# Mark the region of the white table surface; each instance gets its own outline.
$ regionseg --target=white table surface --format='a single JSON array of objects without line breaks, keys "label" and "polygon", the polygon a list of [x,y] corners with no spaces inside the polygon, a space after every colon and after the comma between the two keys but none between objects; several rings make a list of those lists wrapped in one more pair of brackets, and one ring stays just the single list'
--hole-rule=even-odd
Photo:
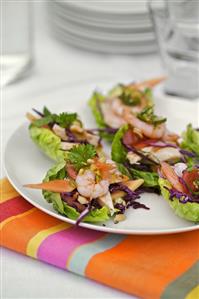
[{"label": "white table surface", "polygon": [[[121,56],[103,55],[82,51],[59,43],[52,38],[47,27],[44,8],[42,1],[35,1],[35,65],[29,77],[5,88],[2,92],[1,119],[1,130],[3,138],[2,146],[3,150],[7,141],[11,134],[24,120],[25,113],[38,103],[37,98],[46,99],[49,93],[60,90],[60,94],[63,88],[79,83],[90,82],[96,83],[104,78],[114,77],[122,79],[124,76],[130,78],[148,78],[162,75],[163,72],[157,55],[135,56]],[[21,255],[3,248],[1,254],[2,260],[2,298],[113,298],[134,298],[129,295],[96,283],[84,278]],[[6,173],[2,169],[1,177]],[[3,159],[1,155],[1,166]]]}]

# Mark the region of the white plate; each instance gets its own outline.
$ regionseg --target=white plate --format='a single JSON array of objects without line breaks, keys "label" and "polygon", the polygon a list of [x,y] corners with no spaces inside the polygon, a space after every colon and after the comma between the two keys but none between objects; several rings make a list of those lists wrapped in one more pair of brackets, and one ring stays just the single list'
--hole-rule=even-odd
[{"label": "white plate", "polygon": [[69,21],[66,19],[61,18],[58,16],[54,15],[54,16],[51,20],[52,24],[58,27],[64,31],[69,32],[72,34],[81,36],[83,38],[87,38],[104,42],[111,42],[128,43],[126,44],[133,42],[144,42],[153,41],[155,40],[155,36],[153,32],[123,33],[112,33],[100,30],[96,30],[98,29],[92,27],[88,28],[86,28],[80,24]]},{"label": "white plate", "polygon": [[125,14],[134,14],[145,13],[147,10],[147,0],[137,1],[126,1],[124,0],[120,1],[116,0],[112,0],[106,1],[108,0],[104,0],[98,1],[100,0],[96,0],[84,1],[86,0],[80,1],[75,1],[71,0],[73,1],[62,2],[64,1],[55,1],[61,3],[67,7],[72,7],[75,9],[81,10],[85,10],[92,13],[113,14],[120,14],[118,15]]},{"label": "white plate", "polygon": [[[28,135],[28,121],[15,131],[8,141],[5,152],[5,166],[7,177],[19,193],[28,201],[41,210],[48,214],[67,222],[74,224],[74,221],[60,215],[53,210],[52,206],[43,199],[40,191],[24,188],[23,185],[27,183],[35,183],[40,182],[45,175],[46,171],[52,166],[53,162],[43,155],[32,142]],[[111,221],[107,222],[106,226],[82,223],[80,225],[87,228],[97,230],[114,233],[125,234],[142,234],[146,235],[153,234],[163,234],[183,232],[198,229],[199,226],[175,216],[173,212],[165,200],[160,196],[149,194],[144,194],[140,201],[150,207],[150,210],[138,209],[139,210],[129,209],[127,212],[127,219],[119,224],[115,224]],[[54,92],[46,99],[40,99],[41,106],[46,105],[52,110],[56,112],[67,111],[74,111],[78,112],[80,116],[85,123],[87,127],[94,127],[94,120],[86,104],[86,100],[90,95],[96,85],[102,88],[105,91],[113,85],[111,82],[106,83],[102,82],[98,84],[89,84],[74,86],[63,91],[62,96],[58,96]],[[180,101],[170,98],[158,97],[157,104],[157,109],[164,115],[169,116],[170,126],[174,130],[184,128],[187,122],[192,121],[196,125],[197,119],[197,114],[198,104],[190,103],[186,101]],[[181,108],[179,113],[179,102]]]},{"label": "white plate", "polygon": [[132,42],[128,44],[114,42],[114,43],[110,41],[102,41],[91,39],[86,38],[82,38],[82,37],[63,30],[55,26],[51,29],[55,37],[59,40],[67,44],[70,44],[76,47],[81,48],[85,50],[94,51],[102,53],[121,54],[138,54],[151,53],[156,51],[157,49],[157,45],[154,41],[146,42]]},{"label": "white plate", "polygon": [[83,11],[75,11],[70,9],[70,7],[62,6],[62,3],[52,2],[51,4],[49,1],[48,6],[49,10],[53,11],[53,13],[63,16],[74,21],[75,21],[92,26],[96,26],[101,27],[119,29],[134,29],[132,28],[147,29],[152,28],[152,23],[148,13],[147,13],[143,15],[137,15],[137,14],[130,17],[130,19],[124,18],[120,18],[120,16],[115,17],[108,15],[100,15],[100,17],[96,17],[93,13],[89,14],[88,14]]}]

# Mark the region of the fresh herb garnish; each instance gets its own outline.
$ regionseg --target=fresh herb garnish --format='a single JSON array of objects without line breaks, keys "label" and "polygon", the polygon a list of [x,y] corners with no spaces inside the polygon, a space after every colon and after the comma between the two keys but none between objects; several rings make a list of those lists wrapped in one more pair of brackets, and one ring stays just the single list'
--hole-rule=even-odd
[{"label": "fresh herb garnish", "polygon": [[53,114],[48,110],[48,109],[45,105],[43,109],[43,114],[45,117]]},{"label": "fresh herb garnish", "polygon": [[67,113],[65,112],[58,115],[59,114],[52,114],[45,106],[43,109],[43,113],[44,117],[41,118],[34,121],[33,124],[38,127],[42,127],[42,126],[51,124],[56,123],[62,127],[64,128],[68,128],[77,118],[77,114],[75,113]]},{"label": "fresh herb garnish", "polygon": [[139,113],[137,115],[138,118],[143,121],[150,124],[158,125],[165,122],[166,120],[166,118],[160,117],[154,114],[153,106],[150,106],[146,107]]},{"label": "fresh herb garnish", "polygon": [[88,165],[88,159],[91,159],[96,156],[96,151],[94,146],[90,144],[80,144],[80,145],[73,147],[68,153],[67,158],[68,160],[76,169],[78,171],[82,168]]},{"label": "fresh herb garnish", "polygon": [[129,88],[125,88],[124,86],[123,91],[119,98],[120,98],[122,102],[126,105],[130,106],[134,106],[140,104],[141,100],[141,96],[142,96],[141,92],[135,89],[135,90]]},{"label": "fresh herb garnish", "polygon": [[77,114],[75,113],[65,113],[65,112],[55,116],[54,118],[54,122],[58,123],[61,127],[66,128],[68,128],[77,118]]}]

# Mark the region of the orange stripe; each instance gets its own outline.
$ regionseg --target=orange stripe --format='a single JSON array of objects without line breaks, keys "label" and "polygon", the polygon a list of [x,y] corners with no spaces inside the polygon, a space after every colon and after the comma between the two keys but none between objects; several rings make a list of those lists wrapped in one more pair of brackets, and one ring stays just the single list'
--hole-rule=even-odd
[{"label": "orange stripe", "polygon": [[46,229],[59,224],[63,222],[42,212],[36,209],[31,214],[25,215],[21,217],[14,217],[14,219],[5,224],[2,228],[1,237],[1,242],[2,246],[4,246],[19,252],[26,254],[26,248],[29,240],[42,230]]},{"label": "orange stripe", "polygon": [[98,254],[91,259],[86,269],[86,276],[113,287],[118,287],[119,289],[144,298],[151,299],[159,298],[166,286],[184,272],[196,261],[199,254],[197,245],[199,242],[199,231],[194,231],[194,232],[156,237],[152,236],[129,236],[124,241],[113,248],[102,253]]},{"label": "orange stripe", "polygon": [[12,186],[6,178],[5,178],[1,180],[0,181],[0,201],[1,203],[15,197],[19,195],[18,193]]}]

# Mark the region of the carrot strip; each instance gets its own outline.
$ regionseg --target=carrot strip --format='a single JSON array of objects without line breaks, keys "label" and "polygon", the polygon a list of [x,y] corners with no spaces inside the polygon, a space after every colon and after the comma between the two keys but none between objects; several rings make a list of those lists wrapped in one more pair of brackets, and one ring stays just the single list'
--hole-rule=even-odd
[{"label": "carrot strip", "polygon": [[164,162],[162,162],[161,165],[161,169],[163,174],[166,178],[177,191],[181,192],[186,193],[186,191],[183,185],[181,184],[177,175],[173,169],[168,163]]},{"label": "carrot strip", "polygon": [[133,83],[128,85],[129,87],[133,87],[134,89],[134,87],[138,88],[149,87],[153,88],[154,87],[166,79],[166,77],[158,77],[160,78],[155,78],[148,80],[143,81],[139,83]]},{"label": "carrot strip", "polygon": [[35,189],[39,189],[46,190],[54,192],[70,192],[74,190],[76,188],[73,183],[69,180],[52,180],[52,181],[35,184],[27,184],[23,186],[25,187]]}]

